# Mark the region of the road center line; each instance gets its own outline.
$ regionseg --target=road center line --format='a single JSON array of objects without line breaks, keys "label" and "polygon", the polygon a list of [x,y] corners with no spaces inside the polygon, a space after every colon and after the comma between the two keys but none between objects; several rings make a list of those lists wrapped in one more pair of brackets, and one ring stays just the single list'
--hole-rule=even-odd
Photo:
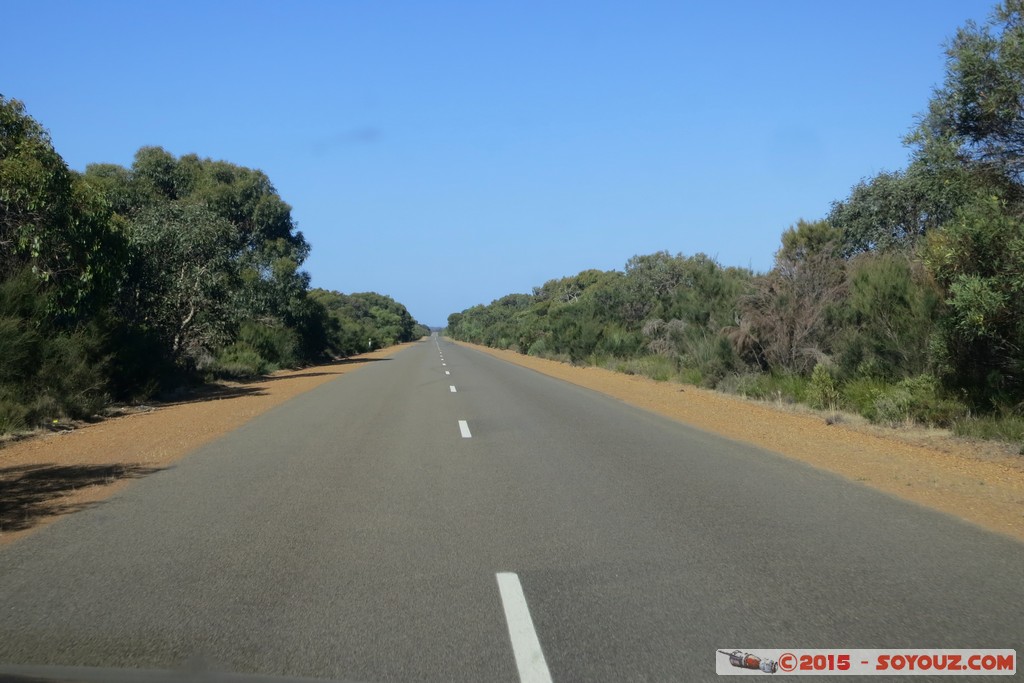
[{"label": "road center line", "polygon": [[442,363],[442,366],[446,366],[446,363]]},{"label": "road center line", "polygon": [[468,424],[467,420],[459,420],[458,422],[462,438],[471,438],[471,433]]},{"label": "road center line", "polygon": [[445,375],[450,375],[450,371],[446,370],[445,373]]},{"label": "road center line", "polygon": [[522,683],[551,683],[551,679],[517,574],[508,572],[496,575],[518,670]]},{"label": "road center line", "polygon": [[453,393],[457,393],[456,387],[454,385],[450,385],[450,392]]}]

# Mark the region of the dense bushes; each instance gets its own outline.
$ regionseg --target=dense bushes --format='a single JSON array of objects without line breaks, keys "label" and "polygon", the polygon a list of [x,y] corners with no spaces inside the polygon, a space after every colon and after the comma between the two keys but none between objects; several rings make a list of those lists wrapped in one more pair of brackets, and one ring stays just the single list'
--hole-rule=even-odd
[{"label": "dense bushes", "polygon": [[458,338],[544,357],[564,357],[573,362],[590,362],[663,380],[697,374],[701,383],[712,386],[738,367],[742,361],[723,332],[738,316],[738,303],[753,277],[749,271],[722,267],[704,254],[688,257],[660,253],[632,258],[623,272],[584,271],[578,275],[548,282],[530,294],[512,294],[485,306],[476,306],[449,317],[448,332]]},{"label": "dense bushes", "polygon": [[666,252],[632,257],[622,272],[585,272],[449,316],[448,334],[464,340],[523,350],[531,355],[585,361],[662,380],[673,378],[764,399],[806,402],[817,408],[851,410],[882,424],[919,423],[954,427],[959,433],[1020,439],[1024,417],[1024,150],[1024,18],[1020,2],[999,5],[987,26],[966,25],[948,45],[946,77],[908,141],[913,153],[908,169],[859,181],[848,198],[835,203],[827,219],[796,224],[784,232],[771,270],[761,274],[721,266],[706,256],[672,256]]},{"label": "dense bushes", "polygon": [[892,386],[887,387],[879,392],[874,402],[874,420],[886,424],[894,424],[914,422],[946,427],[967,414],[967,408],[964,404],[945,395],[934,376],[926,374],[917,377],[907,378]]},{"label": "dense bushes", "polygon": [[[865,253],[845,259],[832,239],[815,241],[824,233],[817,224],[801,223],[788,233],[790,248],[780,250],[780,266],[786,284],[768,283],[770,275],[755,276],[746,271],[722,268],[705,256],[686,257],[657,254],[632,260],[638,266],[621,273],[586,273],[545,284],[531,295],[513,295],[450,315],[447,333],[456,338],[524,352],[534,356],[591,364],[660,381],[678,380],[762,399],[805,403],[823,410],[850,410],[881,424],[918,423],[948,427],[979,409],[952,385],[940,382],[932,353],[942,310],[938,286],[920,261],[905,252]],[[637,322],[637,312],[671,314],[671,319],[651,318]],[[599,300],[619,303],[605,309],[595,304]],[[687,277],[696,269],[703,277]],[[634,296],[647,297],[641,305]]]},{"label": "dense bushes", "polygon": [[299,351],[300,339],[295,330],[281,326],[276,327],[251,321],[242,324],[235,342],[223,348],[218,354],[211,368],[217,374],[228,376],[243,377],[257,375],[282,368],[293,367],[301,363],[303,359]]},{"label": "dense bushes", "polygon": [[107,164],[90,165],[83,175],[70,170],[53,148],[49,136],[17,100],[0,99],[0,434],[64,417],[82,418],[98,411],[109,399],[139,399],[176,384],[217,376],[246,376],[363,350],[367,332],[377,348],[425,333],[400,304],[375,294],[354,295],[367,305],[372,323],[328,309],[321,299],[345,295],[310,292],[308,275],[300,270],[310,247],[292,221],[291,211],[263,172],[192,155],[177,157],[158,147],[140,148],[130,168]]},{"label": "dense bushes", "polygon": [[25,271],[0,284],[0,379],[0,433],[28,427],[56,417],[85,417],[97,411],[107,399],[107,391],[102,336],[94,327],[84,326],[77,329],[63,329],[48,323],[44,313],[47,303],[35,276]]},{"label": "dense bushes", "polygon": [[387,296],[371,292],[346,295],[337,292],[315,289],[310,292],[311,299],[324,309],[329,317],[329,326],[332,331],[331,347],[334,352],[344,355],[349,355],[414,340],[429,334],[429,330],[415,321],[404,305]]}]

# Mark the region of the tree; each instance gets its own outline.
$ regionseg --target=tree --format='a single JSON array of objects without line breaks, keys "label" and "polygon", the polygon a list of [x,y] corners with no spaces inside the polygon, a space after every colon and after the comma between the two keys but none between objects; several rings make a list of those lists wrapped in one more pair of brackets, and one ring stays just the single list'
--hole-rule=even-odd
[{"label": "tree", "polygon": [[86,417],[99,408],[107,395],[106,366],[102,344],[105,331],[93,323],[115,288],[115,278],[125,263],[124,241],[119,233],[111,228],[109,210],[99,195],[68,167],[53,148],[46,130],[27,114],[21,102],[0,97],[0,433],[38,424],[60,416]]},{"label": "tree", "polygon": [[988,197],[963,208],[957,219],[929,237],[925,254],[926,264],[945,294],[946,311],[941,320],[941,332],[934,349],[939,367],[949,382],[968,391],[976,404],[984,405],[992,400],[1018,402],[1024,398],[1024,232],[1021,228],[1024,214],[1020,207],[1013,208],[997,197]]},{"label": "tree", "polygon": [[874,250],[890,251],[895,249],[912,250],[927,231],[936,229],[952,216],[958,206],[962,204],[969,192],[962,178],[957,182],[949,182],[950,172],[944,182],[935,182],[925,165],[918,163],[913,165],[905,172],[884,172],[869,180],[858,182],[847,199],[833,203],[828,219],[830,224],[843,232],[843,255],[847,257]]},{"label": "tree", "polygon": [[331,325],[333,340],[332,348],[343,354],[354,354],[366,351],[369,345],[375,348],[414,340],[422,336],[422,327],[413,318],[405,307],[390,297],[373,292],[357,293],[348,295],[329,290],[315,289],[310,292],[310,298],[327,311],[332,321]]},{"label": "tree", "polygon": [[923,153],[939,156],[938,149],[951,143],[962,163],[984,168],[1019,183],[1024,177],[1024,13],[1024,0],[1007,0],[997,6],[990,20],[981,27],[971,21],[959,29],[947,48],[947,66],[944,86],[936,91],[918,129],[910,139]]},{"label": "tree", "polygon": [[184,195],[180,190],[177,175],[178,161],[171,153],[160,147],[148,146],[140,148],[136,153],[131,171],[132,180],[147,199],[146,204],[154,204],[177,199]]},{"label": "tree", "polygon": [[235,238],[233,225],[199,205],[170,202],[141,211],[131,222],[129,237],[134,256],[129,280],[126,284],[123,306],[130,320],[158,334],[175,360],[181,360],[229,341],[233,325],[237,324],[229,312],[230,293],[237,285],[237,268],[232,260],[231,245]]},{"label": "tree", "polygon": [[933,350],[934,362],[948,383],[966,390],[977,406],[1005,400],[1018,401],[1024,396],[1024,356],[1021,349],[1024,332],[1024,282],[1024,247],[1020,222],[1024,214],[1024,0],[1008,0],[997,6],[989,21],[980,27],[971,21],[958,30],[946,51],[948,57],[943,87],[935,91],[926,114],[908,141],[915,147],[915,162],[947,182],[958,177],[969,190],[951,220],[929,235],[925,248],[925,263],[942,290],[945,301]]},{"label": "tree", "polygon": [[757,358],[770,367],[808,373],[831,349],[836,330],[830,323],[830,317],[845,291],[844,263],[840,257],[842,233],[826,221],[808,222],[802,220],[782,234],[782,248],[777,253],[773,270],[756,280],[753,291],[741,301],[742,316],[747,319],[757,342]]},{"label": "tree", "polygon": [[661,317],[659,308],[677,288],[684,279],[684,260],[681,256],[673,257],[668,251],[661,251],[653,254],[634,256],[627,261],[625,268],[628,296],[624,311],[627,322],[638,326],[650,317]]},{"label": "tree", "polygon": [[112,291],[115,276],[124,264],[124,243],[121,235],[111,229],[109,211],[102,198],[69,169],[54,149],[46,130],[27,114],[21,102],[0,97],[0,279],[11,278],[27,267],[48,287],[50,313],[67,320],[87,315]]},{"label": "tree", "polygon": [[[246,320],[275,337],[274,329],[282,327],[299,334],[298,350],[301,360],[314,360],[330,350],[327,313],[308,298],[309,276],[300,269],[310,247],[291,219],[291,207],[282,200],[265,173],[222,161],[214,161],[191,154],[178,158],[160,147],[143,147],[137,152],[130,170],[110,164],[90,165],[85,174],[86,181],[102,195],[114,211],[114,223],[128,226],[138,223],[142,215],[152,229],[153,216],[188,217],[188,222],[198,230],[195,220],[208,220],[210,233],[224,240],[223,247],[230,261],[230,283],[218,297],[227,301],[220,309],[219,336],[230,335]],[[145,280],[138,271],[140,264],[161,265],[143,256],[135,259],[135,278]],[[151,321],[126,319],[124,324],[148,326]],[[171,354],[182,360],[177,348]],[[192,231],[187,239],[199,236]],[[160,280],[160,272],[151,277]]]},{"label": "tree", "polygon": [[839,365],[849,375],[874,375],[896,379],[921,374],[929,368],[929,340],[935,324],[941,293],[933,279],[918,260],[902,252],[863,253],[850,262],[848,269],[848,295],[844,301],[841,337],[837,354]]}]

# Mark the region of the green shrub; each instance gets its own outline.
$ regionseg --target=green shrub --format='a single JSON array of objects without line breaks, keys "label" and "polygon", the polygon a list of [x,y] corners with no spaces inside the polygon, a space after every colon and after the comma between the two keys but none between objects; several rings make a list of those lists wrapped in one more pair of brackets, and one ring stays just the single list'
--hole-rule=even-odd
[{"label": "green shrub", "polygon": [[717,389],[722,392],[746,397],[750,394],[745,390],[745,385],[747,381],[748,373],[731,373],[722,379],[719,383]]},{"label": "green shrub", "polygon": [[783,401],[789,403],[795,403],[806,402],[809,383],[807,379],[795,373],[781,372],[767,373],[747,372],[726,375],[716,388],[721,391],[737,394],[747,397],[762,400]]},{"label": "green shrub", "polygon": [[89,417],[100,411],[107,401],[105,373],[106,360],[99,356],[99,336],[91,330],[83,330],[72,334],[58,335],[48,340],[44,349],[42,362],[35,381],[40,394],[50,400],[35,402],[33,411],[39,421],[62,416],[77,418]]},{"label": "green shrub", "polygon": [[28,427],[29,422],[28,417],[28,409],[0,388],[0,434],[10,433],[22,430]]},{"label": "green shrub", "polygon": [[543,338],[539,338],[531,344],[527,352],[527,355],[537,357],[545,357],[548,351],[546,343]]},{"label": "green shrub", "polygon": [[915,422],[927,425],[946,427],[967,415],[967,407],[958,401],[943,396],[942,391],[937,379],[930,375],[921,375],[906,379],[882,391],[875,400],[875,421],[890,425],[908,422]]},{"label": "green shrub", "polygon": [[708,388],[715,388],[734,368],[736,364],[736,356],[731,344],[726,337],[694,332],[684,338],[682,343],[683,351],[680,361],[682,365],[697,370],[690,375],[696,380],[691,383]]},{"label": "green shrub", "polygon": [[13,317],[2,317],[0,321],[0,356],[3,360],[0,364],[0,382],[9,382],[24,381],[38,365],[38,359],[43,339],[29,326],[28,321]]},{"label": "green shrub", "polygon": [[55,418],[63,416],[67,414],[63,409],[56,397],[44,394],[35,396],[24,406],[26,423],[35,426],[42,425],[50,422]]},{"label": "green shrub", "polygon": [[766,381],[764,387],[766,391],[765,399],[781,401],[792,403],[806,403],[809,380],[799,374],[782,371],[765,374]]},{"label": "green shrub", "polygon": [[840,395],[833,377],[830,371],[823,363],[817,363],[814,368],[807,389],[807,400],[810,406],[819,409],[836,410],[839,403]]},{"label": "green shrub", "polygon": [[119,325],[110,330],[104,340],[104,352],[108,360],[107,365],[110,393],[117,399],[133,401],[146,399],[175,384],[181,377],[181,371],[162,342],[158,334],[151,331]]},{"label": "green shrub", "polygon": [[659,355],[649,355],[626,360],[620,365],[623,369],[619,371],[632,375],[642,375],[658,381],[667,381],[675,374],[674,361]]},{"label": "green shrub", "polygon": [[100,410],[107,400],[106,361],[102,351],[103,336],[96,326],[59,326],[43,313],[44,295],[30,279],[19,277],[0,283],[0,403],[0,432],[28,428],[59,417],[81,418],[91,416]]},{"label": "green shrub", "polygon": [[265,362],[280,367],[295,367],[301,362],[299,351],[300,341],[295,331],[284,327],[276,327],[253,322],[244,322],[240,328],[237,343],[243,344],[263,358]]},{"label": "green shrub", "polygon": [[256,350],[241,342],[236,343],[222,350],[218,356],[215,368],[216,375],[240,378],[258,376],[266,373],[269,369],[269,363]]},{"label": "green shrub", "polygon": [[701,386],[703,382],[703,375],[700,369],[692,366],[683,366],[679,371],[679,381],[686,384],[690,384],[696,386]]},{"label": "green shrub", "polygon": [[634,334],[627,332],[621,325],[608,324],[602,332],[600,340],[597,345],[597,350],[600,354],[621,357],[627,357],[635,353],[640,344],[638,337]]},{"label": "green shrub", "polygon": [[1003,411],[1002,414],[984,415],[962,418],[955,421],[952,426],[954,433],[961,436],[1018,443],[1024,448],[1024,416],[1014,414],[1009,411]]},{"label": "green shrub", "polygon": [[871,421],[877,421],[876,401],[891,385],[883,379],[870,376],[862,376],[844,383],[840,388],[841,405],[846,409],[855,412]]}]

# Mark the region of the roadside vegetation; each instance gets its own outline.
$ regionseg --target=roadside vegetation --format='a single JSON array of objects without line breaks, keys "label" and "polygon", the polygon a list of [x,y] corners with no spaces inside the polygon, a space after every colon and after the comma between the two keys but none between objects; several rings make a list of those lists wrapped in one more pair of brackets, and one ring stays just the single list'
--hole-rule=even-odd
[{"label": "roadside vegetation", "polygon": [[242,377],[316,362],[415,339],[427,333],[397,301],[377,293],[343,294],[310,288],[309,276],[300,269],[311,248],[293,222],[290,209],[263,172],[190,154],[177,157],[156,146],[139,149],[130,168],[109,164],[90,164],[82,174],[69,169],[54,148],[45,129],[27,113],[21,101],[0,97],[0,434],[67,418],[91,417],[112,400],[138,400],[175,386],[221,377]]},{"label": "roadside vegetation", "polygon": [[574,363],[590,364],[663,380],[682,381],[757,398],[802,402],[821,409],[854,411],[879,424],[917,423],[951,428],[958,434],[1024,443],[1024,6],[1016,0],[998,6],[986,26],[964,25],[946,47],[946,77],[906,142],[913,152],[908,168],[862,180],[820,220],[798,221],[784,232],[771,269],[765,273],[724,266],[704,254],[688,256],[662,252],[632,257],[621,272],[589,270],[450,315],[446,333],[458,339]]}]

